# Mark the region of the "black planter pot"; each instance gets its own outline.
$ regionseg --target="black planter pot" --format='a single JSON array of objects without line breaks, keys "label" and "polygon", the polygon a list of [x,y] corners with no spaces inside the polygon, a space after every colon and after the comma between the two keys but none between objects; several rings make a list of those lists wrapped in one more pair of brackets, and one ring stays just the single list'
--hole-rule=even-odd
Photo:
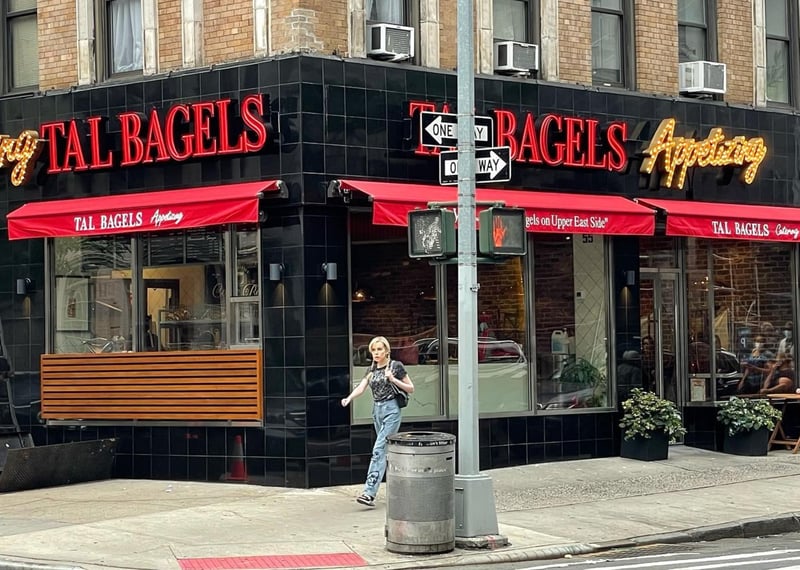
[{"label": "black planter pot", "polygon": [[736,433],[734,436],[730,436],[726,428],[723,444],[723,451],[726,453],[745,456],[762,456],[767,454],[768,450],[768,444],[771,431],[767,429],[762,429]]},{"label": "black planter pot", "polygon": [[650,438],[636,437],[628,440],[623,437],[621,445],[621,457],[635,459],[645,461],[666,460],[668,456],[669,443],[667,434],[664,432],[653,432]]}]

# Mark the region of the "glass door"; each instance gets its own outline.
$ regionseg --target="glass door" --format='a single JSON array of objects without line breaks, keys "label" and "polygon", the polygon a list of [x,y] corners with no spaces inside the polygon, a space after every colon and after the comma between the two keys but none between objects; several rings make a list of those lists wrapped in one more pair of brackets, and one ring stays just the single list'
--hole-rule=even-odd
[{"label": "glass door", "polygon": [[679,322],[677,273],[641,268],[640,309],[642,344],[642,364],[644,388],[650,390],[680,406],[683,402],[680,379],[683,359],[682,345],[678,339]]}]

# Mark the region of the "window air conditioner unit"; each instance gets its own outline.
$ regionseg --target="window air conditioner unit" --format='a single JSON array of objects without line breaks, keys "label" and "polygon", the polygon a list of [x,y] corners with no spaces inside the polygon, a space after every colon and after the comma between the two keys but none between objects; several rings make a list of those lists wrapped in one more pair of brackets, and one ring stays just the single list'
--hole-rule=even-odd
[{"label": "window air conditioner unit", "polygon": [[530,44],[514,41],[501,41],[494,44],[494,70],[499,73],[514,75],[526,75],[539,70],[539,46],[535,44]]},{"label": "window air conditioner unit", "polygon": [[692,94],[724,94],[726,91],[726,64],[707,61],[694,61],[679,64],[679,89],[681,93]]},{"label": "window air conditioner unit", "polygon": [[367,55],[372,58],[391,61],[400,61],[413,58],[414,54],[414,28],[400,25],[384,23],[367,25]]}]

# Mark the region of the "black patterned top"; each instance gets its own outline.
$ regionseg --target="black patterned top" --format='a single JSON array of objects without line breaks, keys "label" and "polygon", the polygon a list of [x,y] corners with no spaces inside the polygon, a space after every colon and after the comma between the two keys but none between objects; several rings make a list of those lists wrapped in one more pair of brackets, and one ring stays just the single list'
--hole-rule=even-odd
[{"label": "black patterned top", "polygon": [[[370,390],[372,390],[373,398],[375,402],[383,402],[393,399],[395,395],[394,389],[386,377],[386,366],[372,369],[370,377],[368,372]],[[389,364],[393,373],[394,377],[401,380],[407,376],[407,372],[402,363],[398,361],[390,360]]]}]

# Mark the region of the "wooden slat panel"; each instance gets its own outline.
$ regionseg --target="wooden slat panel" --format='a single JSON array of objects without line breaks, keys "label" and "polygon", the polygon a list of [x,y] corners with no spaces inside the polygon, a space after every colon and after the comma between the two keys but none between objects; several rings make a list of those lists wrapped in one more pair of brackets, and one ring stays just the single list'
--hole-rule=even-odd
[{"label": "wooden slat panel", "polygon": [[42,416],[47,419],[62,420],[167,420],[189,421],[210,420],[263,420],[263,404],[262,352],[258,350],[223,351],[163,352],[92,354],[63,354],[41,355],[42,395]]}]

